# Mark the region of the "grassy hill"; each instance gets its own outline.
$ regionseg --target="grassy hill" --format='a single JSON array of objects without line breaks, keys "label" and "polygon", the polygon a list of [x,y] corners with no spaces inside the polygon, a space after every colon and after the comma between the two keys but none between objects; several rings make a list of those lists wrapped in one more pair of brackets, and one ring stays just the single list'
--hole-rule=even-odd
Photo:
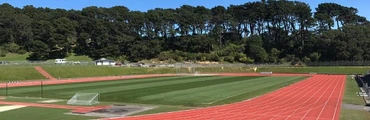
[{"label": "grassy hill", "polygon": [[[28,57],[30,53],[22,54],[8,53],[10,54],[8,54],[4,57],[0,57],[0,61],[27,61],[27,57]],[[67,59],[67,61],[92,61],[92,59],[87,56],[83,55],[77,55],[73,54],[64,59]],[[48,60],[54,62],[53,58],[52,60]]]},{"label": "grassy hill", "polygon": [[26,59],[29,55],[29,53],[23,54],[18,54],[10,53],[8,54],[4,57],[0,57],[0,61],[26,61]]},{"label": "grassy hill", "polygon": [[39,73],[31,66],[23,66],[19,67],[7,66],[0,66],[0,82],[15,81],[30,80],[34,80],[47,79],[44,76]]},{"label": "grassy hill", "polygon": [[48,73],[57,78],[69,78],[84,77],[105,76],[125,75],[146,74],[156,74],[171,73],[175,73],[175,68],[136,68],[120,67],[100,66],[95,66],[85,65],[77,66],[79,65],[73,66],[66,66],[58,65],[60,66],[54,65],[52,66],[43,66],[43,69],[47,71]]}]

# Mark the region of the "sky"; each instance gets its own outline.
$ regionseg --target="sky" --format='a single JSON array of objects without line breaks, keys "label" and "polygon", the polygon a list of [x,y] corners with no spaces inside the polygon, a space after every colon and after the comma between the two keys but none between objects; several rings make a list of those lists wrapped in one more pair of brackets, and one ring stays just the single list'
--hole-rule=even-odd
[{"label": "sky", "polygon": [[[195,6],[200,5],[209,8],[220,5],[226,7],[230,5],[238,5],[243,4],[247,2],[255,1],[257,0],[0,0],[0,4],[4,3],[8,3],[16,7],[21,8],[26,5],[32,5],[36,7],[42,7],[57,8],[81,10],[82,8],[90,6],[106,7],[119,6],[127,6],[130,10],[145,11],[156,8],[177,8],[184,4],[189,5]],[[330,2],[337,3],[344,6],[357,8],[360,12],[358,14],[365,17],[370,21],[370,10],[369,6],[370,4],[370,0],[295,0],[300,1],[307,3],[311,6],[312,10],[317,7],[319,3]]]}]

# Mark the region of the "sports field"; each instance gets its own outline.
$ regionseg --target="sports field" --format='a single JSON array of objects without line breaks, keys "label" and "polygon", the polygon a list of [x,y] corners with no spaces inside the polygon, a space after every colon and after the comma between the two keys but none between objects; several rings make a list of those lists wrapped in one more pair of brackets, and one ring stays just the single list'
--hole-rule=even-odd
[{"label": "sports field", "polygon": [[[122,80],[108,81],[84,83],[63,84],[57,85],[47,85],[43,86],[43,97],[48,98],[69,99],[76,93],[101,93],[101,101],[108,102],[135,103],[170,105],[193,106],[206,106],[230,103],[244,100],[261,95],[307,78],[308,77],[289,77],[285,76],[263,77],[251,77],[215,76],[176,76],[174,77],[160,77],[140,79]],[[8,88],[8,96],[33,97],[41,97],[40,86],[35,86],[31,87],[22,87]],[[5,94],[5,88],[0,89],[0,94]]]},{"label": "sports field", "polygon": [[[237,73],[247,69],[240,68],[226,69],[197,69],[200,73],[215,72],[213,76],[177,76],[173,74],[160,74],[163,73],[173,73],[174,68],[128,68],[106,67],[82,66],[42,66],[45,71],[55,77],[55,75],[63,75],[60,80],[45,80],[43,86],[40,85],[41,81],[29,81],[9,84],[7,91],[5,85],[0,83],[0,97],[6,95],[6,90],[8,96],[14,96],[18,98],[9,97],[4,100],[0,100],[0,106],[11,106],[24,105],[25,107],[0,112],[0,117],[19,119],[29,118],[44,119],[46,113],[54,115],[48,119],[71,119],[84,120],[98,117],[77,116],[64,113],[96,108],[84,107],[78,107],[66,105],[66,100],[70,99],[75,93],[101,93],[101,103],[96,106],[97,108],[117,104],[144,106],[156,106],[158,107],[147,111],[132,114],[131,116],[194,109],[219,105],[225,105],[221,108],[249,111],[248,113],[254,113],[249,107],[242,107],[247,106],[252,102],[260,104],[251,106],[251,108],[262,108],[258,110],[264,114],[254,114],[256,116],[267,118],[265,111],[269,112],[268,106],[282,112],[292,110],[285,107],[291,104],[299,103],[302,98],[296,94],[305,94],[313,104],[304,104],[307,100],[301,104],[297,104],[290,107],[309,108],[308,111],[301,110],[299,111],[306,114],[302,116],[292,112],[295,117],[314,118],[337,118],[339,113],[340,103],[337,97],[343,89],[343,75],[334,76],[307,74],[281,74],[265,75],[257,73]],[[276,71],[284,73],[325,73],[332,70],[336,73],[348,73],[353,70],[368,69],[366,68],[328,67],[317,67],[313,68],[261,68],[257,71]],[[347,79],[346,91],[343,97],[343,103],[362,105],[361,100],[353,93],[359,91],[355,83]],[[369,118],[366,112],[342,108],[340,119],[358,119]],[[12,68],[7,71],[10,74],[4,76],[16,76],[18,73],[16,69],[22,70],[22,66],[5,66],[2,68]],[[299,85],[311,85],[307,89],[314,91],[312,95],[302,92],[298,88],[307,88],[297,86],[297,84],[291,85],[305,79]],[[283,94],[270,95],[276,93],[282,93],[297,100],[275,101]],[[174,118],[178,118],[177,114],[182,114],[187,112],[176,112],[176,115],[172,114],[163,114],[167,119]],[[34,75],[45,77],[32,67],[23,66],[28,68],[27,71],[38,73]],[[35,109],[48,112],[34,114],[25,114],[30,111],[35,111]],[[51,103],[39,103],[43,100],[55,100],[57,99],[62,101]],[[217,107],[212,107],[206,113],[218,112]],[[265,102],[260,101],[272,101],[277,103],[273,105],[266,104],[265,108]],[[84,77],[99,76],[106,76],[108,77],[86,78],[76,78],[75,77]],[[14,116],[13,113],[25,113],[24,116]],[[332,81],[331,88],[323,84]],[[321,105],[320,102],[326,102],[331,104]],[[198,110],[189,113],[196,115]],[[230,114],[236,115],[240,113],[230,112]],[[249,118],[254,118],[252,114],[248,114]],[[316,87],[320,89],[308,89],[312,87]],[[267,99],[266,96],[276,97]],[[238,104],[242,104],[243,106],[235,107]],[[131,75],[133,74],[147,74],[145,75]],[[229,115],[222,115],[221,119]],[[42,95],[45,99],[39,99]],[[312,83],[317,83],[317,85],[312,85]],[[31,76],[33,79],[38,77]],[[149,74],[154,72],[158,74]]]},{"label": "sports field", "polygon": [[3,120],[81,120],[94,119],[98,117],[81,116],[77,115],[69,115],[64,113],[70,113],[70,110],[66,109],[47,108],[35,107],[24,107],[22,108],[16,109],[3,112],[0,112],[0,119]]}]

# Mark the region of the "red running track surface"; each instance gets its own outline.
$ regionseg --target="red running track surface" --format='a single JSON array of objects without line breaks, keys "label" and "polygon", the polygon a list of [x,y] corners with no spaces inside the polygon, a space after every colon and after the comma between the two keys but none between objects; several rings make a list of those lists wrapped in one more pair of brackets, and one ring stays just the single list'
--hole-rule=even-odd
[{"label": "red running track surface", "polygon": [[[345,84],[345,75],[312,75],[312,77],[292,85],[253,99],[237,103],[214,107],[183,111],[158,114],[120,118],[111,118],[105,120],[196,120],[239,120],[268,120],[272,119],[277,120],[335,120],[339,119],[340,108]],[[222,74],[225,75],[232,75],[230,74]],[[306,74],[301,76],[307,76]]]},{"label": "red running track surface", "polygon": [[41,74],[45,77],[51,80],[58,80],[52,76],[48,73],[42,68],[42,67],[38,66],[33,67]]}]

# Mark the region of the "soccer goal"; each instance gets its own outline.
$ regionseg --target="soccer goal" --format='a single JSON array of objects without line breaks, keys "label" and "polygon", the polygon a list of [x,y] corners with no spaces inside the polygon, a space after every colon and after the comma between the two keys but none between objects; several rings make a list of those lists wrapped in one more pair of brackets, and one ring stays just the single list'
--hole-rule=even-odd
[{"label": "soccer goal", "polygon": [[97,104],[99,103],[100,95],[99,93],[76,93],[67,103],[67,104],[72,105],[90,105]]},{"label": "soccer goal", "polygon": [[195,67],[177,67],[176,70],[176,74],[179,75],[193,75],[197,73],[197,70],[196,72]]}]

